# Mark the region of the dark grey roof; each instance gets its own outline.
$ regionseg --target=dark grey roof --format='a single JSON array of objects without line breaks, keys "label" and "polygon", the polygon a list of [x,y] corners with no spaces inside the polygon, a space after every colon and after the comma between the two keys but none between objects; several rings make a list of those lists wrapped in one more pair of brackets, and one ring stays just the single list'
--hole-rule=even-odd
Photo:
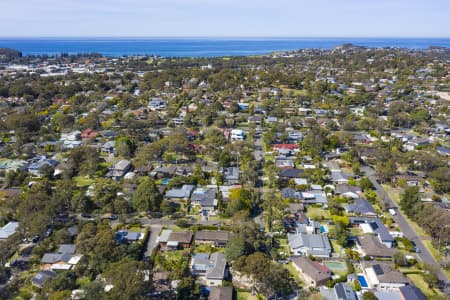
[{"label": "dark grey roof", "polygon": [[68,253],[45,253],[41,260],[41,264],[53,264],[59,261],[63,261],[67,263],[73,256],[72,254]]},{"label": "dark grey roof", "polygon": [[355,293],[351,287],[345,283],[337,283],[334,288],[337,300],[357,300],[356,294]]},{"label": "dark grey roof", "polygon": [[225,256],[222,252],[216,252],[210,255],[210,260],[213,266],[212,268],[207,271],[206,278],[209,279],[223,279],[224,277],[226,265],[226,261]]},{"label": "dark grey roof", "polygon": [[56,278],[57,274],[55,272],[51,271],[41,271],[32,279],[32,283],[37,286],[40,287],[42,287],[48,279],[52,278]]},{"label": "dark grey roof", "polygon": [[202,231],[198,231],[195,235],[195,240],[202,241],[211,241],[224,242],[228,242],[230,235],[230,233],[226,231],[218,231],[200,230]]},{"label": "dark grey roof", "polygon": [[279,176],[282,177],[293,178],[297,178],[302,175],[304,174],[304,170],[302,170],[294,168],[284,168],[286,169],[282,169],[279,173]]},{"label": "dark grey roof", "polygon": [[331,246],[327,236],[323,235],[313,234],[300,233],[298,234],[288,234],[288,238],[289,244],[291,248],[296,249],[302,247],[310,249],[319,250],[325,250],[328,254],[332,251]]},{"label": "dark grey roof", "polygon": [[228,168],[225,168],[223,171],[224,176],[225,180],[239,180],[239,168],[237,167],[232,167]]},{"label": "dark grey roof", "polygon": [[400,291],[403,296],[404,299],[413,300],[425,300],[427,299],[425,295],[422,292],[422,291],[413,285],[406,285],[402,287],[400,287]]},{"label": "dark grey roof", "polygon": [[75,252],[76,246],[73,244],[61,244],[57,252],[59,253],[63,253],[74,254]]},{"label": "dark grey roof", "polygon": [[301,193],[296,191],[295,189],[288,187],[282,189],[282,197],[285,198],[296,199],[300,199],[301,197]]},{"label": "dark grey roof", "polygon": [[337,184],[335,189],[335,193],[339,195],[342,194],[350,192],[355,193],[360,193],[361,191],[360,187],[352,186],[346,183],[341,183],[343,184]]},{"label": "dark grey roof", "polygon": [[193,192],[191,197],[191,201],[197,201],[202,202],[206,200],[214,200],[216,196],[216,190],[212,189],[208,189],[205,191],[201,191],[197,190]]},{"label": "dark grey roof", "polygon": [[376,214],[374,209],[371,204],[367,200],[361,199],[356,199],[353,204],[348,204],[346,208],[348,212],[351,212],[363,214]]}]

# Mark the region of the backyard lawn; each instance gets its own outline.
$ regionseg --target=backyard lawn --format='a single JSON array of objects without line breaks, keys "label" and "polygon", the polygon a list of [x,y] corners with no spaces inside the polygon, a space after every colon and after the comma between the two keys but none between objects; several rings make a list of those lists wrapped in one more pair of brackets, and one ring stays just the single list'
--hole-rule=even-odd
[{"label": "backyard lawn", "polygon": [[442,294],[439,290],[435,289],[429,288],[427,283],[424,280],[422,275],[420,274],[408,274],[407,277],[412,281],[414,285],[420,289],[425,295],[428,299],[432,299],[436,296],[438,295],[442,295]]},{"label": "backyard lawn", "polygon": [[300,277],[298,272],[294,267],[291,262],[285,265],[284,265],[289,272],[293,277],[298,285],[301,285],[303,281],[302,281],[301,277]]},{"label": "backyard lawn", "polygon": [[312,219],[319,218],[320,220],[323,216],[324,219],[329,219],[330,217],[329,211],[319,207],[308,206],[307,211],[308,216]]},{"label": "backyard lawn", "polygon": [[[383,185],[383,187],[388,194],[391,199],[392,199],[399,207],[401,190],[395,189],[391,187],[388,185]],[[417,223],[413,221],[403,213],[403,215],[413,229],[418,235],[422,237],[424,236],[428,236],[423,230]]]},{"label": "backyard lawn", "polygon": [[94,184],[94,180],[83,176],[77,176],[73,178],[75,182],[78,187],[83,187],[90,186],[93,182]]},{"label": "backyard lawn", "polygon": [[237,292],[237,300],[256,300],[257,298],[256,296],[252,296],[250,292]]}]

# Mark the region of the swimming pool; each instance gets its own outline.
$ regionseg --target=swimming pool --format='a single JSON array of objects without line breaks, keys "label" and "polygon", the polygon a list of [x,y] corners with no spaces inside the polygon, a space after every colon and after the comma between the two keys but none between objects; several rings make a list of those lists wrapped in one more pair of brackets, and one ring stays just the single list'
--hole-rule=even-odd
[{"label": "swimming pool", "polygon": [[320,230],[321,233],[328,233],[328,229],[325,225],[321,225]]},{"label": "swimming pool", "polygon": [[333,271],[346,271],[347,269],[345,263],[337,261],[324,261],[323,264],[327,267]]},{"label": "swimming pool", "polygon": [[359,282],[360,282],[362,288],[368,288],[368,284],[364,276],[362,275],[358,275],[357,277]]}]

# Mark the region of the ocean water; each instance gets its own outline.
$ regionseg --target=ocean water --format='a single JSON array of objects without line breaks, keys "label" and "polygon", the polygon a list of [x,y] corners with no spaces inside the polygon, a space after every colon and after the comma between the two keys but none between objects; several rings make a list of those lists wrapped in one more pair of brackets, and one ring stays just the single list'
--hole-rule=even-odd
[{"label": "ocean water", "polygon": [[397,47],[413,49],[423,49],[434,46],[450,47],[450,38],[433,39],[423,38],[0,38],[0,48],[5,47],[19,50],[25,55],[58,55],[64,53],[70,54],[87,53],[99,53],[106,56],[157,55],[168,57],[206,57],[229,56],[239,56],[265,54],[276,51],[292,50],[312,48],[329,49],[345,43],[350,43],[361,46],[378,47]]}]

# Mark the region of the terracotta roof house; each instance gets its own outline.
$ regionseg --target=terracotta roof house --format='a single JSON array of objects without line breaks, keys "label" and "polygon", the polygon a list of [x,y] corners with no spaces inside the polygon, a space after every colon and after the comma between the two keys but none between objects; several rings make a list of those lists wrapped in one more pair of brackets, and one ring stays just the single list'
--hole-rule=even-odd
[{"label": "terracotta roof house", "polygon": [[93,138],[95,139],[97,136],[97,132],[93,131],[93,130],[89,128],[84,130],[81,133],[81,137],[82,139]]},{"label": "terracotta roof house", "polygon": [[292,263],[294,267],[300,274],[304,278],[306,285],[311,286],[318,287],[318,286],[326,284],[327,281],[331,279],[331,271],[326,267],[318,262],[313,261],[306,257],[296,257],[292,259]]}]

